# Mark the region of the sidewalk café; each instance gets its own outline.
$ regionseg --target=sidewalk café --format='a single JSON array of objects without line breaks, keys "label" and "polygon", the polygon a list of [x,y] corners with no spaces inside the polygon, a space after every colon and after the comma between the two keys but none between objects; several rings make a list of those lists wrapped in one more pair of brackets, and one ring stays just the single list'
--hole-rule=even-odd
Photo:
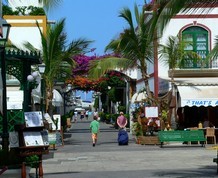
[{"label": "sidewalk caf\u00e9", "polygon": [[[177,86],[177,111],[178,125],[178,129],[184,129],[188,128],[199,127],[199,124],[202,124],[202,128],[210,127],[214,127],[217,128],[218,126],[218,86],[202,86],[194,85],[192,86]],[[218,135],[218,130],[217,133]]]}]

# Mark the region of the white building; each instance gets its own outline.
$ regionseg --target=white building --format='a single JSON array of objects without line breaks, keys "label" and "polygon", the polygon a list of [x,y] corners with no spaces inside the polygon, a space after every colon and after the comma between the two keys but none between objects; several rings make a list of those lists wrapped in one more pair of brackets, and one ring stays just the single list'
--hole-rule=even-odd
[{"label": "white building", "polygon": [[182,67],[175,70],[174,74],[163,63],[159,62],[158,67],[159,69],[158,73],[159,79],[165,79],[169,81],[172,75],[174,76],[175,80],[175,90],[177,91],[176,96],[177,103],[176,108],[179,119],[179,123],[181,127],[196,127],[201,120],[203,122],[207,117],[214,125],[218,126],[217,112],[218,114],[218,79],[217,60],[213,61],[206,62],[205,58],[208,54],[215,46],[215,39],[218,34],[218,3],[216,7],[215,5],[209,12],[205,10],[203,14],[201,9],[193,13],[187,14],[178,13],[175,17],[171,19],[164,31],[160,43],[165,45],[169,36],[175,36],[180,35],[184,41],[190,44],[185,47],[185,50],[189,50],[194,51],[200,56],[201,56],[201,60],[196,61],[189,59],[185,60]]}]

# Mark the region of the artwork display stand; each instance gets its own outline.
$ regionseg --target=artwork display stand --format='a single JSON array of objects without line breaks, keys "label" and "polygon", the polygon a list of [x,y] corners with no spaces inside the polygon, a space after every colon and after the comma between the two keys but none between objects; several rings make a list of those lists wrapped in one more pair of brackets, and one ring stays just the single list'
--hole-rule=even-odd
[{"label": "artwork display stand", "polygon": [[50,126],[49,125],[48,139],[49,145],[51,149],[56,150],[56,146],[62,146],[64,145],[63,138],[63,128],[61,126],[61,116],[58,114],[53,115],[53,120],[48,113],[45,113],[44,117],[47,122],[48,122]]},{"label": "artwork display stand", "polygon": [[28,112],[30,113],[25,113],[25,124],[23,125],[15,125],[15,129],[18,133],[19,141],[19,153],[23,160],[22,164],[21,177],[22,178],[26,178],[26,165],[25,161],[24,161],[26,157],[34,155],[38,155],[39,157],[39,165],[38,163],[39,177],[41,178],[43,177],[42,156],[43,154],[47,154],[49,153],[49,149],[48,138],[46,138],[46,134],[44,130],[44,126],[42,120],[41,113],[39,112]]}]

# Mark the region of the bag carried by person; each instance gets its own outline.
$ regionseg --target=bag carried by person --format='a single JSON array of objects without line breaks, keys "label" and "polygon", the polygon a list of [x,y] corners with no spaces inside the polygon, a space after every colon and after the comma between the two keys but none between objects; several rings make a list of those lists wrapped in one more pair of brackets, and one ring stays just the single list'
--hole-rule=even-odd
[{"label": "bag carried by person", "polygon": [[121,145],[128,145],[129,138],[128,135],[127,131],[124,129],[120,129],[118,133],[118,144]]}]

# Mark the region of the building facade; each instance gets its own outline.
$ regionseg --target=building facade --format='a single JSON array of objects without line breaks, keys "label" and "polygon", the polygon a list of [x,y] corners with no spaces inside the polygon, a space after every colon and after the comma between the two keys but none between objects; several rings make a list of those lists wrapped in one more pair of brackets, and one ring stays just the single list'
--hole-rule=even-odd
[{"label": "building facade", "polygon": [[212,61],[205,58],[215,46],[215,40],[218,34],[218,6],[211,8],[210,12],[200,9],[194,13],[186,14],[180,13],[170,20],[168,25],[165,29],[160,43],[165,45],[169,36],[179,36],[182,41],[186,43],[185,48],[186,51],[195,51],[201,59],[194,59],[188,58],[184,60],[181,66],[173,71],[165,66],[160,61],[158,67],[159,69],[158,74],[159,78],[170,81],[173,76],[175,81],[174,85],[176,93],[175,95],[176,105],[174,106],[176,111],[174,117],[178,119],[178,127],[182,128],[193,127],[197,127],[199,122],[203,122],[208,119],[213,125],[218,126],[218,121],[217,117],[218,111],[218,80],[217,59]]}]

